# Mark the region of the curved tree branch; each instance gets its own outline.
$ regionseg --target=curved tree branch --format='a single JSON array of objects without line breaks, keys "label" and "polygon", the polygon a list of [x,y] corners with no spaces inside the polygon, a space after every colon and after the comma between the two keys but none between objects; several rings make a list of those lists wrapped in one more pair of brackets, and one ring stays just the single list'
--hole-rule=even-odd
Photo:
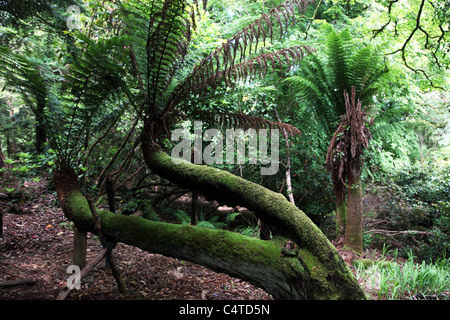
[{"label": "curved tree branch", "polygon": [[[136,216],[127,216],[99,210],[96,212],[101,221],[102,234],[111,241],[119,241],[148,251],[197,263],[217,272],[224,272],[232,276],[238,277],[264,289],[278,299],[365,299],[364,295],[348,268],[340,270],[345,274],[340,275],[328,265],[323,264],[321,259],[305,248],[299,248],[292,242],[280,237],[270,242],[244,236],[240,234],[223,230],[210,229],[186,225],[177,225],[153,221]],[[67,218],[73,221],[77,227],[92,233],[98,232],[88,201],[81,192],[73,172],[68,171],[55,174],[54,181],[59,200]],[[337,256],[329,257],[338,261]],[[328,254],[326,247],[322,249]]]},{"label": "curved tree branch", "polygon": [[[341,291],[345,295],[349,297],[363,296],[353,276],[334,247],[317,227],[305,214],[282,195],[229,173],[215,168],[196,165],[183,161],[174,163],[174,159],[164,152],[152,150],[150,145],[143,143],[144,158],[148,166],[152,171],[184,188],[195,189],[209,200],[213,199],[231,206],[243,206],[254,212],[263,222],[269,225],[274,235],[288,238],[295,242],[299,247],[313,255],[325,270],[325,279],[332,279],[332,286],[336,286],[334,290]],[[353,291],[349,293],[349,287]]]}]

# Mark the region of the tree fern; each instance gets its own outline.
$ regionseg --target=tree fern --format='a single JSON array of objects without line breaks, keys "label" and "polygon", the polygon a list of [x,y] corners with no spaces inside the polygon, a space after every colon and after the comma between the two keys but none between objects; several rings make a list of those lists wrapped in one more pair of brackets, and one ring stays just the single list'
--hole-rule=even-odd
[{"label": "tree fern", "polygon": [[343,94],[344,90],[349,90],[350,79],[352,70],[349,68],[352,49],[349,50],[348,45],[345,41],[350,41],[348,30],[345,30],[340,34],[332,30],[328,36],[327,41],[327,56],[328,58],[327,65],[329,69],[329,75],[333,85],[332,90],[333,97],[335,98],[337,116],[345,113],[345,105],[343,101]]},{"label": "tree fern", "polygon": [[55,68],[38,61],[33,61],[22,55],[12,53],[8,48],[0,48],[0,59],[4,67],[2,74],[11,90],[18,90],[25,102],[42,121],[48,134],[51,147],[57,152],[59,160],[66,166],[77,160],[85,141],[82,137],[90,137],[95,129],[99,129],[99,123],[105,123],[105,119],[118,118],[126,107],[122,104],[113,103],[119,94],[123,97],[132,97],[125,84],[125,75],[123,65],[123,45],[119,37],[94,41],[79,33],[78,38],[83,44],[84,53],[67,69],[63,65]]},{"label": "tree fern", "polygon": [[355,87],[357,96],[362,102],[364,107],[370,104],[377,87],[377,82],[382,74],[386,71],[374,49],[369,46],[356,50],[349,31],[345,30],[339,33],[329,28],[326,44],[326,59],[322,60],[316,56],[310,56],[305,64],[301,65],[296,75],[287,78],[285,82],[290,82],[297,95],[300,104],[304,104],[314,109],[329,136],[333,134],[342,116],[346,110],[344,96],[345,91],[349,92]]},{"label": "tree fern", "polygon": [[[311,56],[301,67],[302,76],[294,76],[287,79],[297,91],[296,96],[300,104],[312,107],[315,111],[320,122],[323,123],[325,129],[330,135],[331,129],[337,124],[337,114],[335,108],[329,108],[333,105],[335,97],[333,93],[334,89],[333,83],[330,80],[324,65],[321,62],[317,56]],[[301,88],[300,91],[296,89]]]},{"label": "tree fern", "polygon": [[[171,115],[183,103],[188,103],[194,97],[213,92],[218,88],[229,87],[235,82],[254,76],[264,78],[268,71],[300,61],[306,52],[311,52],[310,47],[298,46],[273,52],[261,52],[267,41],[273,39],[277,31],[281,36],[287,25],[293,22],[297,11],[302,13],[309,0],[301,1],[289,0],[270,10],[224,42],[217,48],[193,65],[189,58],[191,35],[196,26],[196,15],[200,14],[197,1],[167,0],[140,3],[130,2],[121,4],[120,8],[124,21],[124,38],[129,52],[130,62],[135,78],[136,86],[139,90],[140,103],[149,125],[150,136],[157,136],[170,127],[170,120],[176,118]],[[185,72],[190,68],[191,72]]]}]

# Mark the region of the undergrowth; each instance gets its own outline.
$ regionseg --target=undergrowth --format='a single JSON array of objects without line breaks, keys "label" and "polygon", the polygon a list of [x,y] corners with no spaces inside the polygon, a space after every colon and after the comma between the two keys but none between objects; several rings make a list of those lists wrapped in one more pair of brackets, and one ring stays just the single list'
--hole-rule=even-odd
[{"label": "undergrowth", "polygon": [[360,280],[367,291],[373,296],[382,300],[419,300],[423,299],[432,300],[450,300],[450,258],[439,258],[433,262],[429,262],[423,261],[420,263],[415,262],[412,253],[405,262],[398,261],[396,255],[399,251],[395,251],[393,260],[387,260],[386,256],[379,260],[375,260],[371,266],[360,263],[356,263],[356,276]]}]

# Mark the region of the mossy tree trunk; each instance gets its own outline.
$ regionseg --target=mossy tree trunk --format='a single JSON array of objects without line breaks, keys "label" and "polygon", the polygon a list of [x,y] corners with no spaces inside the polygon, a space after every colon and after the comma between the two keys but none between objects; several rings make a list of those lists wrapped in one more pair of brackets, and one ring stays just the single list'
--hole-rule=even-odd
[{"label": "mossy tree trunk", "polygon": [[[111,240],[135,246],[147,251],[185,260],[204,266],[216,272],[222,272],[242,279],[264,289],[276,299],[366,299],[364,294],[350,270],[329,241],[304,213],[292,204],[282,195],[229,173],[210,167],[195,165],[187,162],[175,163],[171,157],[161,150],[155,152],[147,146],[143,148],[147,164],[154,172],[182,186],[194,188],[208,198],[231,205],[240,205],[245,206],[257,213],[259,218],[270,225],[274,235],[273,240],[268,241],[247,237],[234,232],[150,221],[141,217],[120,215],[105,211],[98,211],[104,236]],[[73,221],[77,227],[96,234],[96,230],[88,202],[80,190],[74,173],[69,170],[55,175],[54,182],[60,203],[67,218]]]},{"label": "mossy tree trunk", "polygon": [[229,173],[215,168],[196,165],[186,162],[175,161],[163,151],[156,151],[143,142],[144,157],[149,168],[157,174],[183,187],[194,188],[208,199],[232,206],[244,206],[251,210],[265,223],[269,225],[274,236],[280,236],[292,240],[303,253],[307,252],[308,258],[299,258],[302,266],[309,265],[307,260],[311,258],[319,264],[320,274],[316,280],[316,285],[321,288],[323,294],[329,298],[334,296],[347,299],[364,297],[363,293],[359,287],[355,278],[335,249],[325,236],[303,212],[290,202],[282,195]]}]

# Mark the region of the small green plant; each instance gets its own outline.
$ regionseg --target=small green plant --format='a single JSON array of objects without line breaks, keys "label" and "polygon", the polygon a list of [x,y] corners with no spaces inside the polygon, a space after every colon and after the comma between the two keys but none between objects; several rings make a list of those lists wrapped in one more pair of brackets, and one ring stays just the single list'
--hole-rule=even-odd
[{"label": "small green plant", "polygon": [[234,231],[246,236],[251,237],[259,237],[259,230],[258,226],[238,226]]},{"label": "small green plant", "polygon": [[365,287],[373,293],[377,294],[379,299],[387,299],[391,300],[420,298],[425,299],[450,299],[450,259],[439,259],[433,263],[426,263],[424,260],[421,264],[414,262],[414,256],[410,255],[406,262],[397,262],[393,260],[388,262],[384,260],[376,263],[371,267],[366,269],[361,265],[356,266],[356,274],[358,278],[362,280]]},{"label": "small green plant", "polygon": [[4,187],[4,189],[7,193],[11,193],[15,191],[15,188]]}]

